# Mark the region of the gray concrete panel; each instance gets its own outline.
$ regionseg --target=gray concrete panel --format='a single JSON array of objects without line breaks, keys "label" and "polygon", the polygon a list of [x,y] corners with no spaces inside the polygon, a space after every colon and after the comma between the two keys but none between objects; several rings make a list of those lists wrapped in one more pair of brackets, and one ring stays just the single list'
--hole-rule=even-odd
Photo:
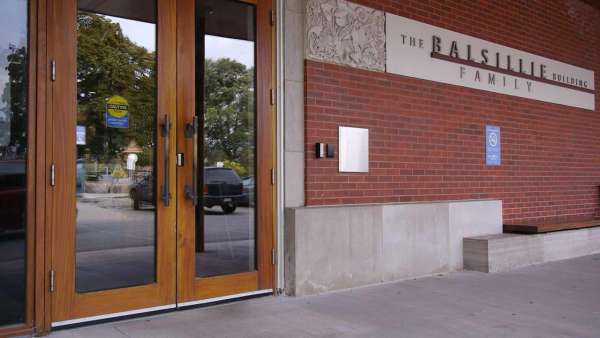
[{"label": "gray concrete panel", "polygon": [[295,294],[299,295],[320,293],[325,291],[349,288],[355,285],[363,285],[370,284],[380,281],[377,256],[381,250],[381,223],[380,210],[369,207],[355,207],[350,210],[346,208],[306,208],[297,210],[295,222],[296,250],[302,248],[302,254],[296,254],[296,289]]},{"label": "gray concrete panel", "polygon": [[465,268],[485,272],[498,272],[507,271],[531,265],[583,256],[600,252],[600,227],[563,231],[541,234],[504,234],[464,238],[464,259]]},{"label": "gray concrete panel", "polygon": [[305,158],[304,152],[284,152],[285,159],[284,182],[285,186],[284,199],[284,203],[286,207],[296,207],[303,206],[305,201],[304,188],[304,180]]},{"label": "gray concrete panel", "polygon": [[448,250],[449,250],[448,203],[434,203],[432,204],[419,204],[387,205],[383,206],[384,250],[383,260],[384,268],[384,281],[391,281],[445,272],[449,271]]},{"label": "gray concrete panel", "polygon": [[[332,206],[287,208],[286,213],[286,245],[285,251],[286,261],[289,265],[286,270],[286,293],[292,295],[308,295],[384,282],[413,278],[452,271],[462,268],[462,264],[451,264],[452,257],[462,257],[462,235],[466,234],[486,232],[492,233],[501,231],[501,203],[497,201],[465,201],[461,202],[410,203],[396,204],[379,204],[355,206]],[[493,220],[485,220],[485,214]]]},{"label": "gray concrete panel", "polygon": [[502,212],[502,200],[475,201],[464,202],[453,202],[449,204],[449,235],[451,236],[449,245],[453,246],[450,249],[450,270],[459,270],[463,269],[463,256],[462,239],[466,237],[502,233],[503,229]]},{"label": "gray concrete panel", "polygon": [[303,38],[304,24],[304,17],[302,13],[285,10],[284,27],[284,50],[285,62],[284,79],[300,82],[304,82],[304,42]]},{"label": "gray concrete panel", "polygon": [[285,83],[285,118],[284,134],[285,152],[304,152],[304,84],[303,82],[287,80]]},{"label": "gray concrete panel", "polygon": [[304,205],[305,201],[304,196],[304,118],[305,109],[304,104],[304,25],[305,0],[286,0],[284,4],[283,47],[284,61],[283,78],[284,100],[283,108],[284,122],[284,206],[289,207],[296,207]]},{"label": "gray concrete panel", "polygon": [[304,4],[305,0],[284,0],[284,2],[285,10],[288,11],[296,13],[302,13],[304,9]]}]

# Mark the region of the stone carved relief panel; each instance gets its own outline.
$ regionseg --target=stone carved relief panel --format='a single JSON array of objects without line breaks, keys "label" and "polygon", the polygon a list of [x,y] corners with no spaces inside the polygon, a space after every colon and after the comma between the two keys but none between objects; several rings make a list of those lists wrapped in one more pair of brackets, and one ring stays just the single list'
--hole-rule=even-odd
[{"label": "stone carved relief panel", "polygon": [[306,58],[314,60],[328,62],[379,71],[385,71],[385,16],[383,12],[343,0],[306,0]]}]

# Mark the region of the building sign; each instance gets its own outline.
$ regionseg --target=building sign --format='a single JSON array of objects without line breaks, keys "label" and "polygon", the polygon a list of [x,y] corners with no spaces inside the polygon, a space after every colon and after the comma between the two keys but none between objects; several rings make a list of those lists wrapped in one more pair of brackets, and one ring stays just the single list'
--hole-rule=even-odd
[{"label": "building sign", "polygon": [[391,73],[510,95],[586,109],[595,110],[594,72],[592,71],[462,34],[391,14],[386,12],[386,41],[387,53],[386,70]]},{"label": "building sign", "polygon": [[78,126],[80,125],[76,126],[76,145],[85,145],[86,143],[86,130],[85,126]]},{"label": "building sign", "polygon": [[118,128],[128,128],[129,124],[129,110],[128,101],[124,98],[120,96],[113,96],[106,102],[106,123],[107,127]]},{"label": "building sign", "polygon": [[491,125],[487,125],[485,134],[486,144],[486,165],[491,166],[497,166],[501,165],[501,145],[500,128],[496,126]]}]

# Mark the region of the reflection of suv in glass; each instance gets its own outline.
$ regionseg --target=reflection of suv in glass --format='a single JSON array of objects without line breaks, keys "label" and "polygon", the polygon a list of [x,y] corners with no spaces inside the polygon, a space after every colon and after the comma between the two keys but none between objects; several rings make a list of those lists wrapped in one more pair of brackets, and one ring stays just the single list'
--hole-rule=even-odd
[{"label": "reflection of suv in glass", "polygon": [[221,207],[224,213],[233,213],[243,198],[243,184],[241,179],[239,176],[233,169],[221,167],[208,167],[204,169],[204,206],[208,208],[218,205]]},{"label": "reflection of suv in glass", "polygon": [[6,161],[0,160],[0,235],[15,232],[22,233],[25,226],[26,198],[26,185],[25,164],[25,160],[18,160]]},{"label": "reflection of suv in glass", "polygon": [[139,210],[142,202],[149,203],[153,205],[154,203],[153,175],[147,175],[140,178],[132,185],[129,193],[130,197],[133,201],[133,207],[135,210]]},{"label": "reflection of suv in glass", "polygon": [[80,158],[76,160],[76,182],[77,192],[83,192],[85,187],[84,187],[86,179],[85,159]]},{"label": "reflection of suv in glass", "polygon": [[255,194],[255,181],[254,176],[243,177],[243,196],[240,201],[239,205],[242,206],[251,207],[249,206],[254,206],[255,202],[254,196]]},{"label": "reflection of suv in glass", "polygon": [[[242,180],[239,176],[233,169],[221,167],[208,167],[204,169],[204,207],[211,208],[215,206],[220,206],[224,213],[233,213],[236,209],[238,205],[242,205],[248,196],[244,194],[244,189]],[[143,203],[148,203],[153,205],[155,202],[153,184],[154,180],[152,174],[141,178],[132,185],[129,193],[130,197],[133,201],[133,208],[138,211]]]}]

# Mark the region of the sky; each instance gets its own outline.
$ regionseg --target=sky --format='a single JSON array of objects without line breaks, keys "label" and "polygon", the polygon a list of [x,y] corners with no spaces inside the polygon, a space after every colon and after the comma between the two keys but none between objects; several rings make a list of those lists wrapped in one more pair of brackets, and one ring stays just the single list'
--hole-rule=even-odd
[{"label": "sky", "polygon": [[[8,72],[6,69],[7,63],[7,57],[9,53],[9,45],[12,44],[20,47],[26,44],[27,34],[27,2],[24,0],[0,0],[0,13],[2,13],[2,21],[0,21],[0,94],[4,90],[5,85],[8,81]],[[6,103],[0,101],[0,109],[6,108]],[[0,112],[0,116],[4,114]]]},{"label": "sky", "polygon": [[[26,24],[27,2],[24,0],[0,0],[0,12],[3,13],[3,20],[0,24],[0,88],[3,88],[8,79],[8,75],[5,69],[9,43],[20,45],[26,44],[27,29]],[[254,43],[249,41],[212,36],[206,36],[205,43],[206,57],[211,59],[228,58],[235,60],[249,67],[254,66]],[[144,47],[150,51],[156,51],[155,26],[154,24],[108,16],[106,17],[112,21],[120,24],[123,32],[130,40],[139,45]],[[0,109],[4,106],[0,101]]]},{"label": "sky", "polygon": [[[228,58],[235,60],[249,67],[254,66],[254,43],[249,41],[212,36],[206,36],[205,43],[206,57],[211,59]],[[155,32],[155,24],[107,16],[113,22],[119,23],[124,34],[133,42],[145,48],[150,51],[156,51]]]},{"label": "sky", "polygon": [[206,57],[211,59],[228,58],[235,60],[249,67],[254,66],[254,42],[213,36],[206,36],[205,41],[205,53]]},{"label": "sky", "polygon": [[126,36],[133,42],[140,46],[145,47],[149,51],[156,51],[156,41],[155,24],[121,18],[114,17],[110,16],[104,16],[111,21],[119,24],[125,36]]}]

